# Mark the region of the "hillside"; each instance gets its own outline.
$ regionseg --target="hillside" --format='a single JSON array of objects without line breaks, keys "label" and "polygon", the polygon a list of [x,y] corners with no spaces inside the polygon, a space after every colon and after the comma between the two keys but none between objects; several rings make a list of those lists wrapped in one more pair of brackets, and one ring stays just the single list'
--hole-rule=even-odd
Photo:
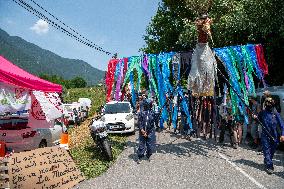
[{"label": "hillside", "polygon": [[0,29],[0,54],[15,64],[27,71],[38,76],[41,72],[50,75],[57,75],[61,76],[65,79],[71,79],[77,76],[83,77],[87,81],[88,85],[94,85],[101,81],[104,77],[105,72],[100,70],[93,67],[89,64],[81,60],[70,59],[61,57],[50,51],[40,48],[40,47],[26,41],[19,37],[15,36],[11,36],[4,31]]}]

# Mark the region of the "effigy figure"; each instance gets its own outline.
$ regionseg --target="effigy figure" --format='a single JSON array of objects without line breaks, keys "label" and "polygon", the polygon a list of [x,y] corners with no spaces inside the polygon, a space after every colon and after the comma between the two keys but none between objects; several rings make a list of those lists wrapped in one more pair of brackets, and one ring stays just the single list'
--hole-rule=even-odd
[{"label": "effigy figure", "polygon": [[195,22],[198,34],[198,39],[197,44],[192,56],[191,65],[191,70],[189,74],[188,81],[188,89],[191,90],[193,95],[198,96],[214,96],[214,91],[216,71],[216,60],[208,44],[210,38],[212,41],[212,37],[210,27],[212,23],[212,19],[205,13],[197,18]]}]

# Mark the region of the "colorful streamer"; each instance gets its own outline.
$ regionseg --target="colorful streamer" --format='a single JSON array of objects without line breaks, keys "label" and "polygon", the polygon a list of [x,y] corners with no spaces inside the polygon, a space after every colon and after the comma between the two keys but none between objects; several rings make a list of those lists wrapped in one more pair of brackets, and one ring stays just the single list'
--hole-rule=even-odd
[{"label": "colorful streamer", "polygon": [[116,65],[118,61],[118,59],[113,59],[109,61],[107,74],[106,75],[106,102],[109,102],[111,99],[112,88],[113,86],[115,71]]},{"label": "colorful streamer", "polygon": [[[139,56],[133,56],[128,58],[118,59],[113,59],[109,61],[108,68],[106,75],[106,101],[109,102],[112,98],[112,92],[114,92],[115,99],[118,101],[124,99],[125,87],[128,82],[132,95],[132,103],[136,104],[136,94],[140,91],[142,75],[145,76],[146,82],[149,86],[148,88],[152,98],[156,97],[159,108],[162,108],[166,102],[166,97],[172,95],[177,99],[180,97],[183,98],[183,92],[179,83],[180,77],[180,70],[181,54],[179,53],[169,52],[171,53],[150,54],[146,54]],[[268,74],[268,66],[265,60],[262,45],[257,45],[247,44],[249,45],[237,46],[233,46],[213,49],[222,62],[229,77],[229,83],[236,91],[238,95],[230,88],[229,93],[231,99],[233,115],[240,114],[244,114],[245,120],[249,120],[244,106],[249,104],[248,99],[249,94],[255,95],[255,91],[254,76],[263,81],[265,86],[264,76]],[[191,125],[190,114],[187,103],[182,100],[181,101],[179,106],[176,99],[175,102],[162,110],[162,114],[160,122],[161,126],[164,121],[168,120],[169,116],[172,116],[174,128],[176,128],[176,124],[178,108],[180,105],[185,111],[188,116],[187,122]],[[244,99],[245,103],[238,97],[239,96]],[[174,82],[170,82],[172,78]]]},{"label": "colorful streamer", "polygon": [[263,74],[266,75],[268,74],[268,66],[265,60],[264,53],[264,51],[262,45],[258,44],[260,45],[256,45],[255,48],[256,53],[257,61],[258,64],[260,69],[261,69]]}]

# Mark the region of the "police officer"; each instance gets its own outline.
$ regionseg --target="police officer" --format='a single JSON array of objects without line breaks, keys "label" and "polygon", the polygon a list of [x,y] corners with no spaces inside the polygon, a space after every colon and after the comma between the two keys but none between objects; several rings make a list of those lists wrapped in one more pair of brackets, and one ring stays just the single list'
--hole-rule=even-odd
[{"label": "police officer", "polygon": [[140,164],[141,160],[144,156],[146,150],[146,156],[150,162],[150,157],[154,151],[154,148],[156,140],[155,130],[154,117],[154,113],[152,110],[152,105],[150,101],[151,100],[144,100],[143,103],[143,111],[140,111],[138,115],[139,138],[139,145],[137,153],[138,155],[138,159],[137,163]]},{"label": "police officer", "polygon": [[261,134],[261,140],[264,158],[264,163],[266,167],[266,170],[268,174],[272,174],[274,170],[273,164],[272,160],[277,147],[279,143],[279,141],[284,141],[284,123],[280,116],[280,115],[277,111],[276,112],[274,107],[275,105],[274,100],[270,97],[269,97],[265,99],[264,104],[265,109],[260,112],[258,116],[259,120],[263,124],[264,128]]}]

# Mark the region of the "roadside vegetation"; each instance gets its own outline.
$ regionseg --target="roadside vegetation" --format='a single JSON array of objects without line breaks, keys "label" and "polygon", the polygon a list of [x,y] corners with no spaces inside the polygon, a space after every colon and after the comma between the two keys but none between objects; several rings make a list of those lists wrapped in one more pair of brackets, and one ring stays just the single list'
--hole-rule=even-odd
[{"label": "roadside vegetation", "polygon": [[126,143],[126,136],[116,135],[108,135],[112,145],[112,149],[114,160],[110,162],[105,160],[101,154],[101,152],[96,148],[92,138],[91,138],[89,130],[89,126],[93,117],[94,117],[99,109],[99,107],[105,103],[105,92],[103,87],[93,87],[91,88],[84,88],[68,89],[63,97],[65,102],[71,103],[78,101],[78,98],[83,97],[91,99],[92,103],[92,106],[90,110],[89,118],[82,123],[78,128],[73,128],[69,129],[70,143],[69,141],[70,153],[76,164],[87,179],[93,178],[100,175],[106,171],[117,158],[123,150]]}]

